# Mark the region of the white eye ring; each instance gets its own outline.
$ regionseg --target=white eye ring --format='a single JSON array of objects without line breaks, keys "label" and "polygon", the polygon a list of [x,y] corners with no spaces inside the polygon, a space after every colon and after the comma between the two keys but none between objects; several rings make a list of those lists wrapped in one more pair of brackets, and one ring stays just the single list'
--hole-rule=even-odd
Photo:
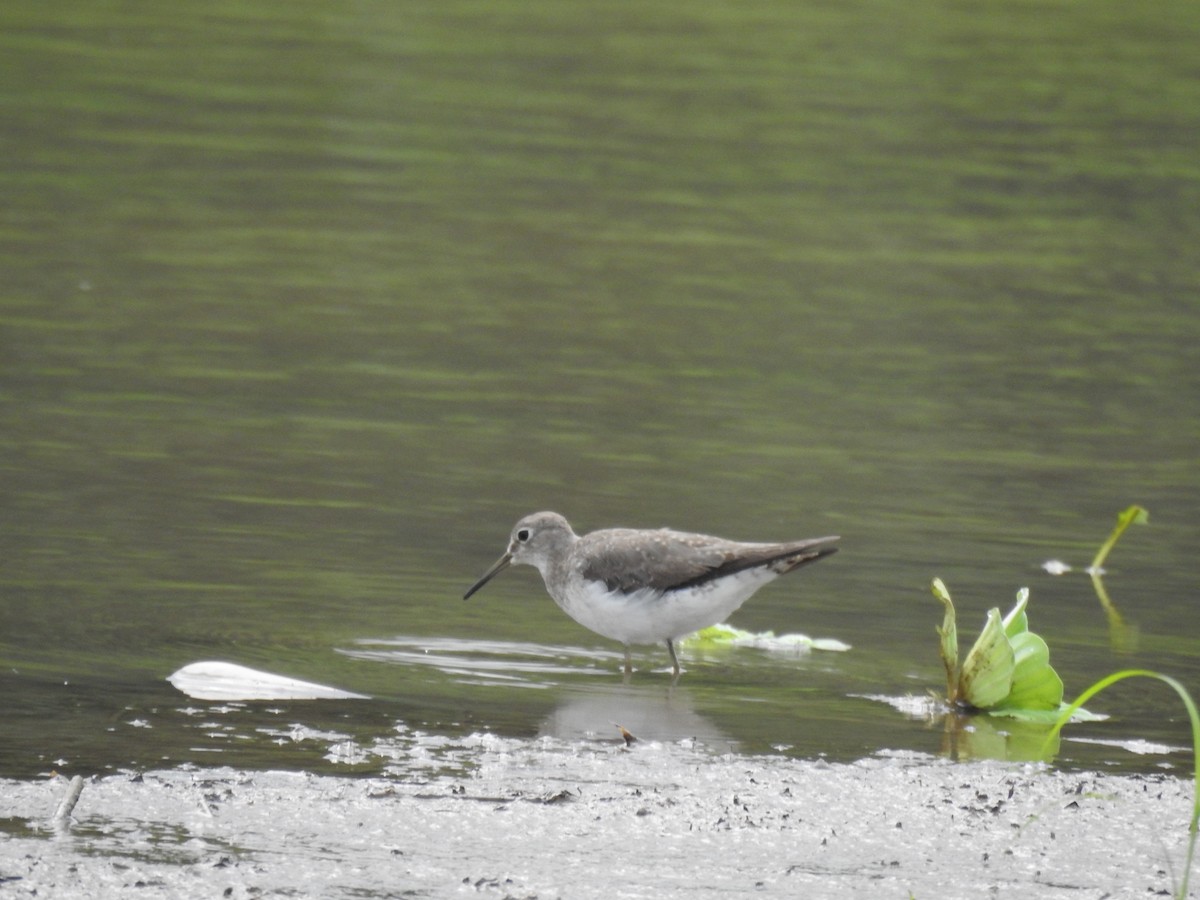
[{"label": "white eye ring", "polygon": [[523,543],[527,542],[531,535],[530,529],[521,529],[517,531],[516,536],[518,542]]}]

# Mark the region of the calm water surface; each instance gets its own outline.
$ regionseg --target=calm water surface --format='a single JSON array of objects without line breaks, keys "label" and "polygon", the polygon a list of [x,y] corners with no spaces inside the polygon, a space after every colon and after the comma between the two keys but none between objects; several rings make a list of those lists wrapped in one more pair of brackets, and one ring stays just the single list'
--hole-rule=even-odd
[{"label": "calm water surface", "polygon": [[[721,749],[852,759],[891,748],[940,752],[943,734],[873,699],[941,689],[931,577],[949,583],[967,633],[1028,584],[1033,627],[1047,639],[1069,695],[1120,666],[1150,665],[1200,690],[1197,546],[1200,541],[1200,88],[1196,5],[1167,0],[1152,17],[1126,4],[896,5],[551,3],[211,3],[197,9],[14,1],[0,15],[4,166],[0,176],[0,776],[191,762],[314,768],[327,763],[296,728],[366,742],[396,730],[614,736],[613,721],[663,740],[694,736]],[[668,696],[661,649],[645,648],[634,684],[620,686],[618,649],[562,616],[529,568],[505,574],[466,605],[460,595],[498,554],[518,516],[545,507],[565,513],[579,528],[665,525],[758,541],[841,533],[842,553],[764,590],[732,619],[739,627],[840,638],[853,650],[792,658],[748,649],[691,659],[681,688]],[[372,701],[214,706],[187,700],[163,680],[177,667],[219,658],[371,694]],[[1076,735],[1185,744],[1183,712],[1165,689],[1146,682],[1117,689],[1090,704],[1114,718]],[[1149,507],[1152,523],[1127,532],[1111,558],[1106,587],[1132,627],[1114,635],[1086,576],[1044,574],[1050,557],[1084,566],[1129,503]],[[1186,753],[1145,759],[1113,746],[1064,743],[1061,760],[1099,766],[1187,766]]]}]

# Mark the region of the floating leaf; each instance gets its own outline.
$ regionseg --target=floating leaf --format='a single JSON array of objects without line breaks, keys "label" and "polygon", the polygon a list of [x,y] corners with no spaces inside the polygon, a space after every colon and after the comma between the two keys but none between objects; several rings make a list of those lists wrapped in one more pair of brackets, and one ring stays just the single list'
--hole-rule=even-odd
[{"label": "floating leaf", "polygon": [[722,623],[705,628],[682,638],[681,643],[699,650],[732,647],[750,647],[763,650],[802,652],[810,650],[845,651],[850,649],[850,645],[833,638],[822,638],[814,639],[804,634],[790,634],[776,635],[773,631],[759,632],[750,632]]},{"label": "floating leaf", "polygon": [[724,623],[710,626],[700,630],[684,638],[680,642],[687,642],[696,647],[707,646],[730,645],[739,634],[745,634],[741,630]]},{"label": "floating leaf", "polygon": [[[1059,707],[1049,710],[1026,709],[1002,707],[988,710],[987,715],[994,717],[1003,717],[1026,722],[1050,725],[1054,724],[1062,713],[1068,709],[1068,705],[1064,702]],[[1070,720],[1074,722],[1090,722],[1107,720],[1108,716],[1103,714],[1095,714],[1081,708],[1073,711]]]}]

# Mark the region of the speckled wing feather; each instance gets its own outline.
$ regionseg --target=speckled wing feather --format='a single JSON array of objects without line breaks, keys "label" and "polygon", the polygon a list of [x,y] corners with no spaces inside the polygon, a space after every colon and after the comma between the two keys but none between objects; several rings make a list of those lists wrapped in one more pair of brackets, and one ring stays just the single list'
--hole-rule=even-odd
[{"label": "speckled wing feather", "polygon": [[754,567],[770,565],[780,574],[834,552],[836,548],[819,546],[837,539],[829,537],[779,544],[753,544],[739,543],[705,535],[677,532],[669,530],[643,531],[628,529],[610,529],[587,534],[575,547],[576,558],[581,560],[580,574],[586,579],[603,582],[609,590],[627,593],[648,588],[662,592],[693,587],[723,576]]}]

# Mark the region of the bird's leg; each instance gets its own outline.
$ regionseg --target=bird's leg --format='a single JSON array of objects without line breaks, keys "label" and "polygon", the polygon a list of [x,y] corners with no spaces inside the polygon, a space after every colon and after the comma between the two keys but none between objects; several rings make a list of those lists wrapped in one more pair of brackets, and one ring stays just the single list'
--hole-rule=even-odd
[{"label": "bird's leg", "polygon": [[677,680],[681,674],[681,670],[672,639],[667,639],[666,644],[673,666],[673,677]]}]

